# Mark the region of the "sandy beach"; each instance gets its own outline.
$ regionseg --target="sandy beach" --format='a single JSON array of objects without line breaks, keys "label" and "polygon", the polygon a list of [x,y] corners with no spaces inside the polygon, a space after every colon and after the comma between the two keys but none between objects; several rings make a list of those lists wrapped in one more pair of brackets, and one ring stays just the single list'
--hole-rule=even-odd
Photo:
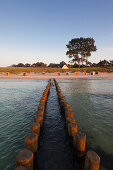
[{"label": "sandy beach", "polygon": [[66,73],[60,73],[60,75],[57,74],[59,73],[47,73],[44,75],[41,74],[43,73],[31,73],[29,74],[28,72],[26,76],[23,75],[23,73],[17,74],[10,74],[8,77],[6,73],[0,73],[0,79],[48,79],[52,78],[59,79],[70,79],[81,78],[85,79],[84,78],[88,79],[86,78],[113,78],[113,73],[101,73],[93,75],[92,75],[89,73],[88,72],[85,76],[84,73],[78,73],[77,75],[74,73],[69,73],[67,76]]}]

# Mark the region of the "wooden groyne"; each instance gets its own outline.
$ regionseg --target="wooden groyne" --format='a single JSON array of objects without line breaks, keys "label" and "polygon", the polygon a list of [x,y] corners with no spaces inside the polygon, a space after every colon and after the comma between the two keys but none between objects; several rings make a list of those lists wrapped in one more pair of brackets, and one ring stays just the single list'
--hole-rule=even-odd
[{"label": "wooden groyne", "polygon": [[73,113],[72,109],[69,104],[66,100],[66,98],[63,94],[60,88],[60,87],[55,79],[54,79],[56,86],[58,96],[61,108],[62,108],[62,111],[64,114],[66,122],[66,127],[68,132],[70,143],[71,144],[73,148],[74,156],[75,158],[79,158],[79,160],[83,160],[83,161],[80,161],[80,163],[83,163],[84,159],[85,159],[85,163],[83,169],[86,170],[99,170],[100,158],[97,154],[97,153],[93,151],[89,151],[85,154],[86,135],[84,132],[81,132],[78,130],[77,123],[73,115]]},{"label": "wooden groyne", "polygon": [[43,117],[46,105],[46,103],[48,96],[50,90],[51,80],[49,80],[48,85],[47,85],[45,90],[44,91],[39,104],[37,113],[35,117],[34,116],[34,121],[31,125],[30,129],[31,133],[27,134],[25,137],[25,149],[20,151],[17,155],[16,158],[16,166],[15,170],[25,170],[23,169],[29,170],[33,170],[34,164],[38,163],[37,162],[38,143],[38,141],[40,134],[41,127],[43,126]]},{"label": "wooden groyne", "polygon": [[[60,88],[60,87],[55,79],[54,80],[58,96],[59,103],[61,108],[61,112],[64,117],[65,117],[65,121],[66,127],[65,125],[66,131],[64,131],[64,133],[68,133],[68,138],[71,148],[72,146],[74,161],[75,161],[79,164],[77,168],[76,167],[73,169],[80,169],[82,166],[82,169],[87,170],[99,170],[100,159],[98,155],[94,152],[93,151],[89,151],[86,153],[85,149],[86,139],[86,135],[84,132],[80,132],[77,125],[77,122],[74,116],[72,109],[67,101]],[[37,158],[39,147],[39,138],[41,134],[41,130],[43,126],[44,115],[46,106],[46,102],[47,102],[50,89],[51,81],[50,79],[46,87],[46,88],[43,93],[38,107],[37,113],[34,117],[34,122],[31,124],[30,129],[30,133],[25,136],[25,149],[20,151],[17,155],[16,158],[16,166],[15,170],[33,170],[36,166],[38,170]]]}]

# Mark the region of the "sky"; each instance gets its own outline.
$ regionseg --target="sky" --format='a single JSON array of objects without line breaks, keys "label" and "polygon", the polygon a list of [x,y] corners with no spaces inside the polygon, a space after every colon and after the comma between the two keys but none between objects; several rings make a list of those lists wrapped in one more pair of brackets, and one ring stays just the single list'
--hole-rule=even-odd
[{"label": "sky", "polygon": [[105,59],[108,60],[113,60],[113,0],[0,0],[0,66],[8,66],[12,64],[23,63],[28,63],[32,64],[38,62],[43,62],[48,64],[52,62],[53,63],[58,63],[62,61],[68,62],[70,60],[66,55],[67,50],[66,45],[71,39],[81,37],[89,37],[94,38],[97,51],[93,53],[89,59],[89,61],[94,62],[98,62]]}]

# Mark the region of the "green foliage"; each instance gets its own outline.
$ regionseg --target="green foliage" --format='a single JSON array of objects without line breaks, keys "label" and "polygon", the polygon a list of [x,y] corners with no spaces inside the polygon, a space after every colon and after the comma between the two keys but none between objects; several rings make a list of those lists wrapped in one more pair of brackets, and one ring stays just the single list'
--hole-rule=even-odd
[{"label": "green foliage", "polygon": [[69,58],[72,58],[72,62],[76,63],[77,61],[80,67],[80,63],[81,61],[83,66],[83,62],[86,61],[86,66],[88,63],[88,57],[92,56],[91,55],[91,52],[95,52],[97,49],[95,45],[94,46],[94,42],[95,42],[93,38],[85,38],[79,37],[81,38],[75,38],[70,41],[69,42],[66,46],[67,46],[68,50],[66,54],[66,56],[67,54]]}]

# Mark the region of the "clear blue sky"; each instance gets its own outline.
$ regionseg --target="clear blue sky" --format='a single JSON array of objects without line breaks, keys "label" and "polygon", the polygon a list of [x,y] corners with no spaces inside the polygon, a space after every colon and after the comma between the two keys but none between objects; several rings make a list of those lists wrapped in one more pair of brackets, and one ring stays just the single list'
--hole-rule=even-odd
[{"label": "clear blue sky", "polygon": [[97,62],[101,59],[113,59],[113,0],[0,0],[0,66],[7,66],[12,64],[16,64],[20,62],[27,63],[33,63],[39,61],[47,63],[54,62],[58,63],[63,60],[67,62],[70,61],[66,55],[66,45],[72,38],[81,37],[93,37],[95,40],[95,44],[97,47],[98,51],[92,54],[89,61]]}]

